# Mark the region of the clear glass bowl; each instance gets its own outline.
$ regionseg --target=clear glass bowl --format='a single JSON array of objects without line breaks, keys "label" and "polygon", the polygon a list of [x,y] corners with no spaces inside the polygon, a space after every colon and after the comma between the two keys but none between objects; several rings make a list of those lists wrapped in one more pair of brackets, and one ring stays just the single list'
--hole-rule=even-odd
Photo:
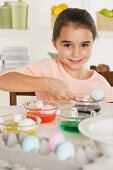
[{"label": "clear glass bowl", "polygon": [[[33,115],[29,114],[29,115],[22,113],[23,114],[17,113],[19,114],[12,114],[4,115],[0,117],[0,129],[2,133],[7,133],[11,132],[12,133],[16,133],[20,132],[29,134],[34,135],[38,134],[37,133],[37,130],[41,122],[41,120],[37,115]],[[30,119],[30,123],[25,124],[25,122],[20,124],[20,122],[24,121],[27,117],[28,118]]]},{"label": "clear glass bowl", "polygon": [[41,123],[47,123],[53,121],[56,117],[56,115],[58,108],[57,104],[54,102],[44,100],[46,101],[40,101],[36,100],[38,101],[32,101],[24,103],[24,107],[26,111],[27,114],[30,114],[39,116],[41,119]]},{"label": "clear glass bowl", "polygon": [[76,94],[74,101],[74,106],[77,107],[83,107],[91,109],[97,111],[95,112],[99,112],[102,106],[102,103],[104,102],[100,101],[95,101],[92,99],[91,98],[89,94],[85,93],[79,93],[81,94]]},{"label": "clear glass bowl", "polygon": [[58,115],[58,117],[60,124],[60,128],[65,131],[76,133],[79,133],[78,126],[79,123],[83,120],[90,117],[95,116],[98,114],[98,113],[93,110],[86,107],[74,107],[70,108],[61,110],[60,111]]}]

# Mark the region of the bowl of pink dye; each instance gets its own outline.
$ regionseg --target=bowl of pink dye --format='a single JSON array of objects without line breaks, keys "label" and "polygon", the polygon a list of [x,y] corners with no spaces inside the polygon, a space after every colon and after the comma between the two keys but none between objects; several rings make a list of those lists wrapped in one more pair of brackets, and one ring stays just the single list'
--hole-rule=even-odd
[{"label": "bowl of pink dye", "polygon": [[58,107],[57,103],[49,101],[43,100],[44,101],[40,100],[35,100],[37,101],[31,101],[24,103],[24,107],[26,111],[26,113],[32,115],[36,115],[41,118],[41,123],[46,123],[54,121],[55,117],[56,119],[56,115],[58,108]]}]

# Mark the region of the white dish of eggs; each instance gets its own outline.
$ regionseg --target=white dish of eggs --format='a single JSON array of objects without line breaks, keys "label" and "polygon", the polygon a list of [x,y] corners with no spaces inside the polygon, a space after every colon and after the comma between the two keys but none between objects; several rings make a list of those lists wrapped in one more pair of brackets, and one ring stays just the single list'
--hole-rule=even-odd
[{"label": "white dish of eggs", "polygon": [[19,170],[19,165],[22,165],[22,169],[24,169],[23,165],[28,169],[32,170],[37,169],[41,169],[45,170],[47,169],[51,170],[66,169],[64,170],[74,169],[79,170],[82,166],[91,161],[95,159],[96,156],[96,159],[98,155],[98,151],[94,151],[96,150],[92,147],[90,146],[84,148],[84,145],[83,147],[71,141],[66,139],[63,134],[57,131],[56,133],[52,134],[52,135],[49,139],[45,138],[41,138],[38,136],[28,135],[24,133],[9,133],[1,134],[0,152],[0,156],[2,160],[6,160],[13,164],[9,167],[7,163],[7,169],[13,167],[14,170],[15,164],[17,165],[18,163],[18,168]]}]

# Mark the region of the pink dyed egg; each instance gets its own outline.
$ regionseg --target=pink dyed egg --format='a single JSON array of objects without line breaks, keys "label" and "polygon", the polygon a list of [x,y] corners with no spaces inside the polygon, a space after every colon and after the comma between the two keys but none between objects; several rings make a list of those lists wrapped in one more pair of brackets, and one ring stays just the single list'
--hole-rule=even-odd
[{"label": "pink dyed egg", "polygon": [[55,151],[57,146],[65,141],[65,138],[63,134],[59,132],[58,132],[54,134],[50,137],[49,142],[49,150],[54,152]]}]

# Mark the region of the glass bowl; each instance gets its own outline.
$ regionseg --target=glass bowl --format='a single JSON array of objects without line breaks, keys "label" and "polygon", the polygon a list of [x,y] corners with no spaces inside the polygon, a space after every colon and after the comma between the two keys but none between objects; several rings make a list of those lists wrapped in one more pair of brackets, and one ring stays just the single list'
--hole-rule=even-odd
[{"label": "glass bowl", "polygon": [[93,110],[86,107],[74,107],[70,108],[61,110],[60,111],[58,114],[58,118],[60,123],[60,128],[63,130],[68,132],[79,133],[78,126],[81,121],[90,117],[95,116],[98,114],[98,113]]},{"label": "glass bowl", "polygon": [[91,109],[97,111],[95,112],[99,112],[102,106],[102,103],[104,102],[100,101],[95,101],[92,99],[91,98],[89,94],[85,93],[79,93],[81,94],[76,94],[74,101],[74,106],[77,107],[83,107]]},{"label": "glass bowl", "polygon": [[12,114],[4,115],[0,117],[0,129],[2,133],[9,133],[7,132],[16,133],[21,132],[33,135],[37,134],[37,130],[41,122],[41,120],[38,116],[29,114],[29,115],[22,113],[23,114],[18,113],[16,114]]},{"label": "glass bowl", "polygon": [[26,111],[27,114],[37,115],[38,116],[41,118],[41,123],[47,123],[53,121],[56,117],[56,113],[58,109],[58,107],[56,103],[54,102],[48,101],[44,101],[38,100],[40,101],[32,101],[24,103],[24,107]]}]

